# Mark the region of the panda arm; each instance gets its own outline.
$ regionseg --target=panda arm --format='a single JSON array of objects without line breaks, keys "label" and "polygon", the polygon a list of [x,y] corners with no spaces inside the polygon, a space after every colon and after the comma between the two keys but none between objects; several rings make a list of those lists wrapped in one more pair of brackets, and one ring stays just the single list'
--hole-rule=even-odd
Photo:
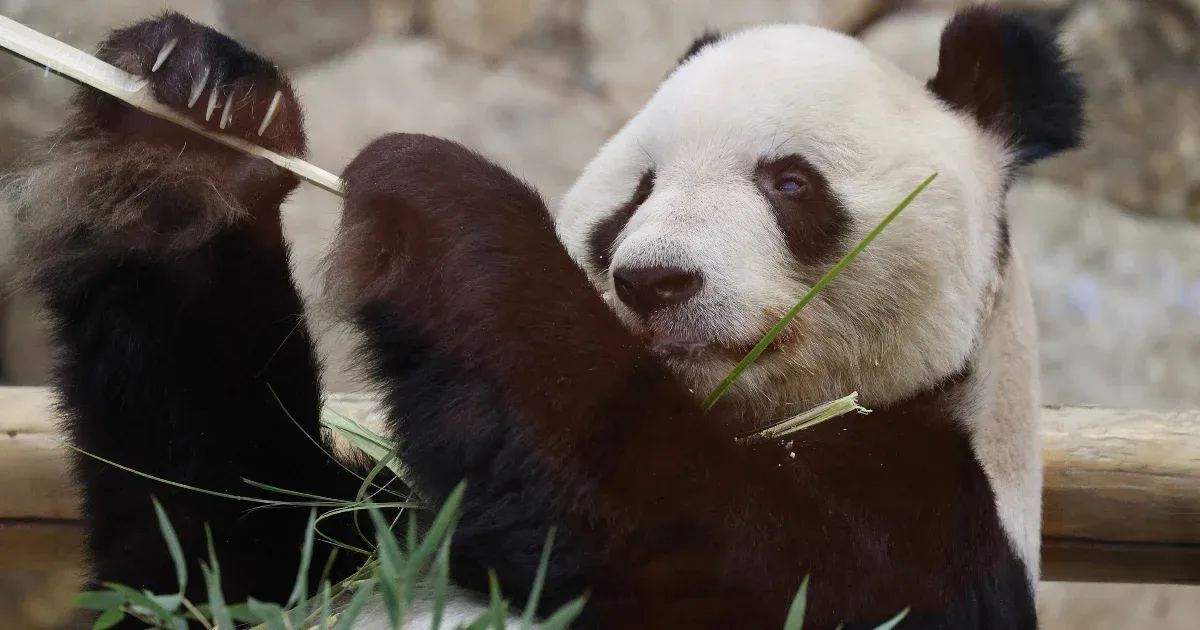
[{"label": "panda arm", "polygon": [[[347,200],[331,265],[331,282],[361,334],[368,373],[383,392],[403,459],[418,489],[439,502],[464,478],[468,485],[451,555],[453,578],[467,588],[485,591],[490,568],[515,604],[525,603],[548,529],[558,527],[542,613],[586,591],[590,601],[579,627],[779,628],[804,577],[814,579],[807,628],[885,620],[910,605],[916,613],[909,627],[1030,627],[1012,619],[1032,613],[1031,592],[995,516],[994,498],[953,411],[969,379],[955,379],[921,397],[862,419],[826,423],[798,438],[795,460],[778,444],[738,445],[722,408],[707,412],[617,319],[560,243],[546,207],[534,191],[494,164],[452,142],[421,135],[392,135],[373,142],[346,168]],[[931,456],[914,458],[915,444]]]},{"label": "panda arm", "polygon": [[[760,614],[780,621],[802,578],[799,549],[786,549],[786,524],[811,505],[810,497],[792,491],[776,463],[739,447],[621,324],[558,242],[548,212],[536,193],[495,165],[451,142],[417,134],[383,137],[365,149],[344,172],[349,194],[331,264],[332,282],[365,339],[363,347],[373,377],[386,393],[403,460],[420,489],[439,502],[465,477],[469,485],[452,555],[455,579],[466,587],[486,589],[486,569],[492,568],[518,605],[528,590],[549,525],[561,524],[545,602],[552,609],[589,588],[593,613],[614,624],[655,614],[663,621],[743,622]],[[764,569],[759,560],[771,565],[772,585],[737,583],[732,575]],[[756,547],[775,543],[783,562],[766,561]],[[732,558],[728,552],[743,543],[753,558]]]},{"label": "panda arm", "polygon": [[[12,186],[18,194],[25,281],[44,299],[59,359],[53,380],[68,437],[78,449],[149,475],[211,491],[278,499],[287,497],[255,490],[242,479],[323,496],[352,497],[358,483],[318,448],[327,446],[319,428],[319,371],[281,231],[280,204],[299,182],[263,160],[252,159],[128,108],[105,95],[83,91],[76,95],[69,122]],[[211,526],[229,600],[242,601],[250,595],[269,601],[286,599],[297,569],[306,515],[294,508],[245,512],[254,505],[160,484],[81,455],[74,457],[74,476],[80,484],[94,579],[167,594],[176,588],[175,574],[149,498],[156,496],[172,521],[193,570],[188,585],[198,601],[207,601],[196,561],[208,558],[205,525]],[[272,65],[230,40],[175,13],[114,32],[101,49],[104,60],[147,78],[156,98],[211,128],[221,128],[281,152],[302,154],[305,142],[301,117],[292,89]],[[261,136],[258,128],[277,92],[276,114]]]}]

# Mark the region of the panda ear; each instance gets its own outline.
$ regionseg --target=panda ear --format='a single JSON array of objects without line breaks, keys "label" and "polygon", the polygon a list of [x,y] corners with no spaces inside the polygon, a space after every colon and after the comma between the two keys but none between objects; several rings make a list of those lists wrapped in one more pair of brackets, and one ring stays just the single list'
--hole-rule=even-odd
[{"label": "panda ear", "polygon": [[941,40],[938,72],[927,87],[943,101],[971,116],[984,128],[1010,141],[1021,164],[1028,164],[1077,147],[1082,141],[1085,122],[1083,108],[1085,93],[1081,78],[1071,70],[1054,32],[1024,17],[985,6],[967,9],[957,13],[944,30]]},{"label": "panda ear", "polygon": [[677,63],[677,67],[688,61],[702,50],[707,47],[720,41],[721,37],[720,32],[709,29],[694,40],[689,48],[680,58]]}]

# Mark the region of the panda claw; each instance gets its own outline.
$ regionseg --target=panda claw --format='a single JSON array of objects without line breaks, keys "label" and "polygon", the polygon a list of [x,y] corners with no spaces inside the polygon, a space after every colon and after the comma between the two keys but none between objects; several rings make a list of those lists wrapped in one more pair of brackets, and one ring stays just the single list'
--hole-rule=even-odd
[{"label": "panda claw", "polygon": [[176,47],[179,41],[178,37],[172,37],[160,51],[153,66],[152,65],[151,73],[158,71]]},{"label": "panda claw", "polygon": [[234,94],[232,90],[227,98],[221,118],[220,123],[220,129],[223,130],[228,126],[232,119],[233,102]]},{"label": "panda claw", "polygon": [[219,90],[215,82],[210,94],[205,117],[206,122],[210,121],[217,106],[217,100],[219,97]]},{"label": "panda claw", "polygon": [[258,130],[258,135],[262,136],[278,112],[279,106],[282,99],[282,91],[276,91]]},{"label": "panda claw", "polygon": [[193,88],[188,104],[189,109],[193,108],[199,100],[206,86],[211,71],[210,67],[206,66],[197,81]]}]

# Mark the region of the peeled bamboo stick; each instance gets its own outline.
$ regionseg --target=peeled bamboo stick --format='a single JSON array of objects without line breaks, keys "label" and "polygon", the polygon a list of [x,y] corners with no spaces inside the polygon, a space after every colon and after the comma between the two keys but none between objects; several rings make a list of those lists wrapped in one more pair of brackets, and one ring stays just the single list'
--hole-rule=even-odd
[{"label": "peeled bamboo stick", "polygon": [[340,196],[344,196],[344,187],[340,178],[318,167],[300,159],[279,154],[229,135],[211,131],[178,114],[154,99],[145,88],[147,82],[77,49],[0,14],[0,47],[17,56],[57,74],[106,93],[146,113],[181,126],[201,135],[247,154],[264,158],[293,173],[303,180]]}]

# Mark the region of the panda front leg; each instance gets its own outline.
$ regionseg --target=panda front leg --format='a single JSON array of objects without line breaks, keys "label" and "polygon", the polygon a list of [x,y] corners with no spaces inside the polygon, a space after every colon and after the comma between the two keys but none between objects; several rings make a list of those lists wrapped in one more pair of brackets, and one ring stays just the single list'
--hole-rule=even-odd
[{"label": "panda front leg", "polygon": [[793,490],[773,459],[735,445],[734,440],[618,321],[558,240],[550,217],[539,195],[507,172],[452,142],[421,135],[393,135],[370,144],[345,171],[348,193],[337,245],[333,249],[330,284],[361,333],[370,375],[385,393],[401,454],[416,486],[432,499],[440,501],[464,478],[468,485],[451,555],[452,577],[463,587],[486,591],[488,568],[495,571],[506,596],[516,605],[525,603],[548,531],[558,527],[542,614],[586,592],[591,595],[580,627],[781,627],[789,603],[803,579],[806,553],[789,529],[815,509],[811,492]]},{"label": "panda front leg", "polygon": [[[149,475],[211,491],[276,499],[289,498],[253,489],[244,479],[316,495],[351,499],[359,482],[321,451],[319,367],[291,271],[280,219],[280,205],[299,181],[264,160],[247,157],[176,126],[151,118],[102,94],[84,90],[77,93],[69,120],[15,182],[25,282],[44,299],[59,359],[53,382],[67,435],[79,449]],[[207,601],[197,562],[207,558],[205,525],[212,527],[228,600],[285,601],[297,570],[307,509],[247,510],[255,505],[159,484],[81,455],[74,457],[74,475],[81,487],[92,578],[165,594],[176,590],[175,574],[152,509],[151,496],[159,498],[178,533],[192,570],[188,591],[200,601]],[[288,80],[271,64],[218,33],[174,13],[113,32],[101,48],[101,58],[146,79],[154,97],[199,123],[288,154],[304,154],[305,140],[300,109]],[[321,570],[328,547],[321,546],[313,568]],[[356,559],[342,553],[340,573]]]}]

